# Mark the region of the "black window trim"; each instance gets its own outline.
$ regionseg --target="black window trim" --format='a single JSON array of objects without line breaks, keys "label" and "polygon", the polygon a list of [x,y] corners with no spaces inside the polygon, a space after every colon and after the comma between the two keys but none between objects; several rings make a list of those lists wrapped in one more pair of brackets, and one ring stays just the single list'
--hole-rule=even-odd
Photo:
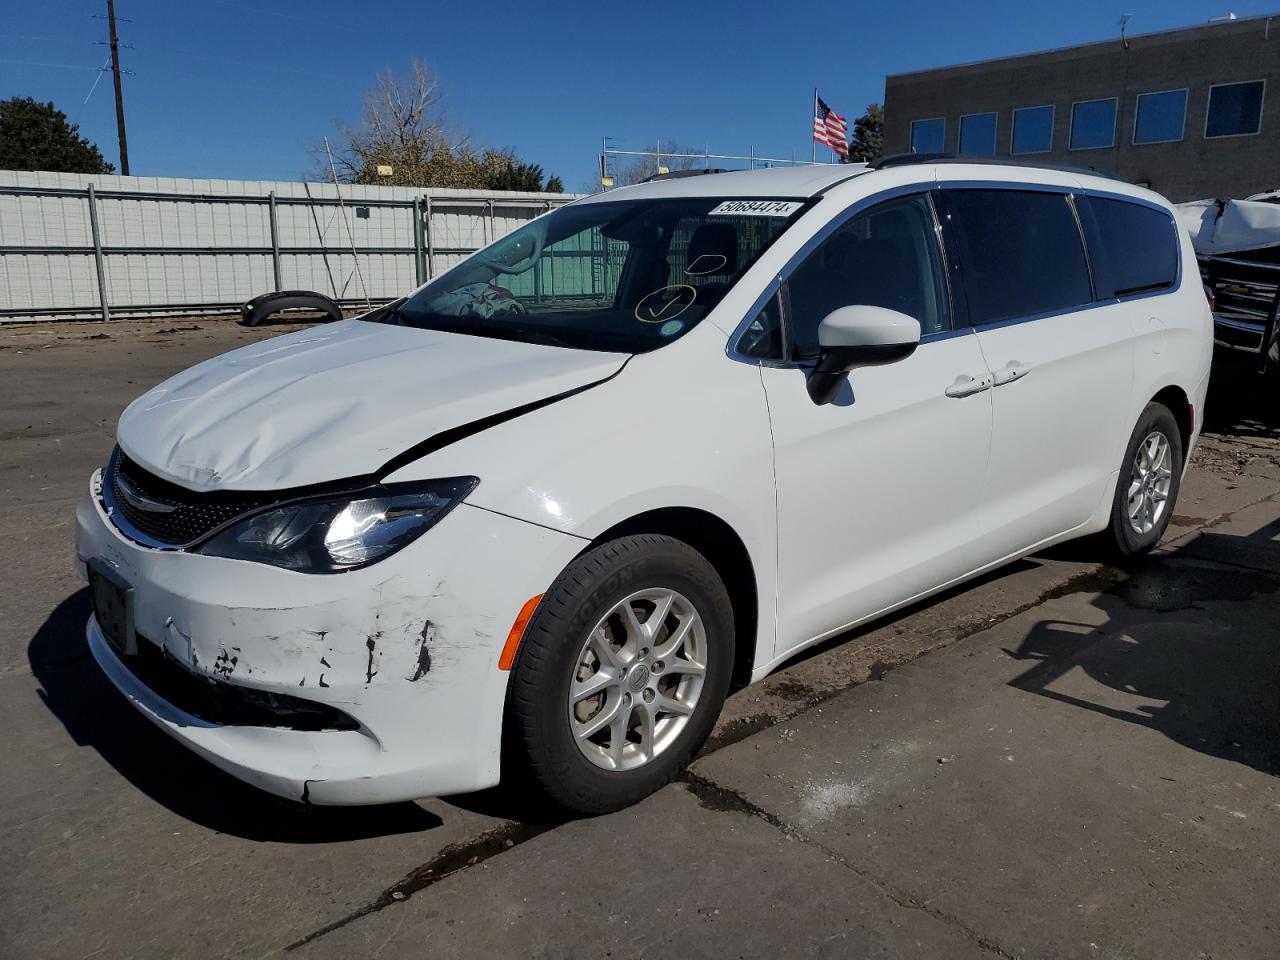
[{"label": "black window trim", "polygon": [[[961,268],[947,224],[946,193],[951,190],[976,189],[1055,193],[1077,198],[1095,197],[1125,202],[1155,210],[1174,220],[1170,210],[1161,204],[1127,194],[1098,188],[1008,180],[966,180],[940,181],[931,179],[880,191],[858,199],[829,220],[792,255],[748,309],[728,340],[725,352],[729,358],[751,365],[788,368],[812,366],[812,361],[756,357],[738,351],[737,347],[750,324],[773,296],[778,295],[790,275],[819,244],[854,217],[873,206],[891,199],[924,193],[929,194],[939,228],[939,239],[947,275],[951,330],[921,337],[921,346],[963,335],[1153,297],[1173,295],[1180,290],[1184,279],[1184,259],[1180,241],[1176,261],[1176,277],[1173,285],[1158,290],[1138,292],[1120,297],[1095,295],[1090,303],[1048,313],[1011,318],[974,327],[971,323],[963,285],[951,276],[953,269],[958,274]],[[1091,263],[1089,239],[1084,234],[1092,214],[1081,215],[1075,207],[1087,264]],[[784,328],[790,323],[784,295],[779,303]],[[790,334],[784,329],[783,348],[790,348]]]},{"label": "black window trim", "polygon": [[[1087,303],[1044,313],[1014,317],[971,326],[978,332],[1070,314],[1100,307],[1158,296],[1169,296],[1180,290],[1183,280],[1183,260],[1180,243],[1177,253],[1175,282],[1171,285],[1117,296],[1098,290],[1093,263],[1095,252],[1100,250],[1100,238],[1087,201],[1090,197],[1125,202],[1157,211],[1169,218],[1177,228],[1172,215],[1166,207],[1139,197],[1093,188],[1077,188],[1056,184],[1044,184],[1007,181],[948,181],[939,183],[944,211],[947,192],[951,190],[976,189],[1051,193],[1065,195],[1075,215],[1086,262],[1089,271],[1092,300]],[[963,290],[963,284],[958,277],[954,284]],[[956,257],[957,269],[962,272],[963,266]],[[966,310],[966,322],[972,322]],[[1095,234],[1091,242],[1090,233]]]}]

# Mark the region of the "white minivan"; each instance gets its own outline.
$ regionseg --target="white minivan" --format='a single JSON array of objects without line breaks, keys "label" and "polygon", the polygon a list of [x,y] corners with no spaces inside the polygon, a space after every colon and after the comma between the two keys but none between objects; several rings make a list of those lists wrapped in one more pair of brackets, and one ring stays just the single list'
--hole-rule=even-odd
[{"label": "white minivan", "polygon": [[141,395],[120,417],[117,447],[78,509],[77,554],[94,602],[87,643],[107,676],[150,720],[222,769],[278,795],[321,804],[362,804],[472,791],[516,776],[571,812],[596,813],[628,805],[674,778],[708,736],[730,687],[758,680],[805,647],[1060,540],[1100,532],[1121,555],[1150,550],[1165,530],[1198,429],[1209,375],[1213,325],[1190,243],[1161,196],[1110,179],[1045,168],[910,157],[869,168],[827,165],[663,179],[580,200],[537,218],[398,301],[364,316],[254,344],[197,365]]}]

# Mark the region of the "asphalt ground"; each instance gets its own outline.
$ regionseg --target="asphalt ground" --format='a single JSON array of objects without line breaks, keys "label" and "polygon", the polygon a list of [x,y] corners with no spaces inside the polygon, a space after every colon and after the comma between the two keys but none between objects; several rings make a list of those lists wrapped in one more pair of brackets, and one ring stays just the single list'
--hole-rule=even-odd
[{"label": "asphalt ground", "polygon": [[108,456],[118,413],[140,391],[203,358],[286,329],[189,320],[0,327],[0,517],[9,536],[9,578],[0,613],[0,854],[0,957],[405,956],[898,956],[1263,957],[1280,955],[1280,611],[1280,400],[1245,377],[1225,377],[1211,389],[1206,436],[1185,481],[1171,530],[1157,556],[1122,569],[1103,564],[1090,543],[1064,545],[822,646],[731,698],[711,741],[686,778],[630,811],[591,820],[548,824],[501,792],[372,808],[305,809],[254,791],[197,759],[138,716],[99,673],[82,641],[88,596],[72,571],[72,515],[89,473]]}]

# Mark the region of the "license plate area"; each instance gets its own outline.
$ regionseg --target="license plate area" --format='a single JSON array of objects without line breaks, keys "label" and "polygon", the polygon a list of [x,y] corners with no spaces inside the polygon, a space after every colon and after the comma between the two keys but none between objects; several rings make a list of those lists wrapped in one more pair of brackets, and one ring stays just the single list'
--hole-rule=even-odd
[{"label": "license plate area", "polygon": [[95,558],[88,563],[88,573],[92,608],[100,630],[110,646],[121,656],[132,656],[137,654],[137,642],[134,626],[133,589],[113,568]]}]

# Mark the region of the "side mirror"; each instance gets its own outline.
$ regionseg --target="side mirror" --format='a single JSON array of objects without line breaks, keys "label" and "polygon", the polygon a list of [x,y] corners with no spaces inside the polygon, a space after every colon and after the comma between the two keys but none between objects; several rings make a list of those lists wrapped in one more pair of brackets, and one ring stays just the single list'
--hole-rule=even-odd
[{"label": "side mirror", "polygon": [[840,307],[827,315],[818,326],[818,337],[820,350],[817,365],[808,378],[807,389],[812,400],[819,405],[829,403],[834,399],[847,372],[857,367],[882,365],[895,362],[909,356],[919,344],[921,334],[919,322],[908,315],[885,308],[866,305]]}]

